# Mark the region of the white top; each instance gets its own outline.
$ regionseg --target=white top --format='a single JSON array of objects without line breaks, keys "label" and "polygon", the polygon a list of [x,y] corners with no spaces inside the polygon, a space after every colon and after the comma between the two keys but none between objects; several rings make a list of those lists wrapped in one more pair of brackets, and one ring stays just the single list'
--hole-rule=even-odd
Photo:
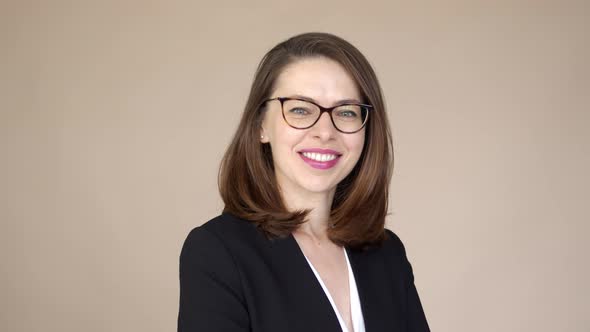
[{"label": "white top", "polygon": [[346,250],[342,246],[347,264],[349,285],[351,314],[352,318],[353,331],[349,331],[328,289],[325,285],[320,276],[309,259],[304,255],[330,302],[337,316],[343,332],[365,332],[364,320],[363,317],[356,283]]}]

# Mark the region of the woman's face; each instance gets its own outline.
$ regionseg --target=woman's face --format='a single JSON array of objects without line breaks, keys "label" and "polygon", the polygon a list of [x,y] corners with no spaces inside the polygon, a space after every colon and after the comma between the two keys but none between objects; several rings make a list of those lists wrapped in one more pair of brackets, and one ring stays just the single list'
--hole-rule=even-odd
[{"label": "woman's face", "polygon": [[[307,129],[296,129],[289,126],[282,117],[281,103],[277,100],[268,102],[261,129],[261,142],[270,143],[277,180],[282,191],[305,193],[333,193],[338,183],[346,177],[355,166],[361,155],[365,138],[365,128],[355,133],[350,134],[339,132],[332,123],[328,113],[323,113],[315,125]],[[269,98],[302,96],[311,99],[323,107],[330,107],[338,104],[344,100],[361,102],[361,97],[354,81],[347,71],[339,63],[324,57],[299,59],[286,67],[277,78],[275,89]],[[334,152],[310,154],[303,155],[303,150],[326,149]],[[334,161],[325,161],[335,157]]]}]

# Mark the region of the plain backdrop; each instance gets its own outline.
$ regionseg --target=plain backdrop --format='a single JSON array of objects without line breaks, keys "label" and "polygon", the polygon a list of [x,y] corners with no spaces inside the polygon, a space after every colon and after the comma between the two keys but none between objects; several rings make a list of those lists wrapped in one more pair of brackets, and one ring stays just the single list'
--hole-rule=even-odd
[{"label": "plain backdrop", "polygon": [[397,232],[406,246],[428,321],[433,331],[590,331],[589,243],[590,167],[590,4],[586,1],[233,1],[13,1],[0,3],[0,331],[175,331],[178,307],[178,254],[188,231],[219,214],[222,207],[216,181],[219,161],[240,119],[256,66],[264,54],[278,42],[301,32],[320,31],[335,33],[357,46],[374,66],[383,87],[394,137],[395,166],[387,227]]}]

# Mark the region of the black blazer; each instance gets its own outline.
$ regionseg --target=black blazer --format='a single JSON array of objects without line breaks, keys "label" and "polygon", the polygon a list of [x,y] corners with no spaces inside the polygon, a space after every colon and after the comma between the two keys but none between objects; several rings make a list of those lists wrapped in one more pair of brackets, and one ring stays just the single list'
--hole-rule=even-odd
[{"label": "black blazer", "polygon": [[[223,213],[191,231],[185,241],[180,256],[180,300],[178,320],[178,332],[281,332],[342,331],[335,312],[294,237],[291,235],[283,239],[268,240],[253,224],[227,213]],[[400,239],[392,231],[385,229],[389,237],[382,246],[363,252],[346,248],[357,285],[366,332],[421,331],[430,331],[414,283],[413,272]]]}]

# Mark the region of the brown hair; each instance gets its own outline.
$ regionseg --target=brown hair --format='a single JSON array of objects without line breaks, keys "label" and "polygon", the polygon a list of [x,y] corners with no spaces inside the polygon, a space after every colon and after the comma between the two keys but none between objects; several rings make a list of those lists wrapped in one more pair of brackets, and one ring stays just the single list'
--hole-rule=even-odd
[{"label": "brown hair", "polygon": [[356,82],[364,102],[373,105],[366,127],[364,148],[359,160],[351,172],[337,186],[331,209],[328,237],[336,244],[365,249],[372,245],[379,245],[386,238],[384,227],[388,206],[388,195],[393,166],[393,156],[392,139],[381,90],[376,76],[370,64],[360,51],[344,39],[328,33],[304,33],[285,40],[274,47],[264,56],[257,68],[245,109],[237,130],[221,162],[218,177],[219,190],[225,205],[223,211],[252,222],[269,238],[286,237],[305,221],[310,210],[288,211],[282,200],[275,175],[270,144],[261,144],[259,138],[264,109],[261,105],[273,90],[277,77],[286,66],[302,58],[323,56],[336,61],[348,71]]}]

